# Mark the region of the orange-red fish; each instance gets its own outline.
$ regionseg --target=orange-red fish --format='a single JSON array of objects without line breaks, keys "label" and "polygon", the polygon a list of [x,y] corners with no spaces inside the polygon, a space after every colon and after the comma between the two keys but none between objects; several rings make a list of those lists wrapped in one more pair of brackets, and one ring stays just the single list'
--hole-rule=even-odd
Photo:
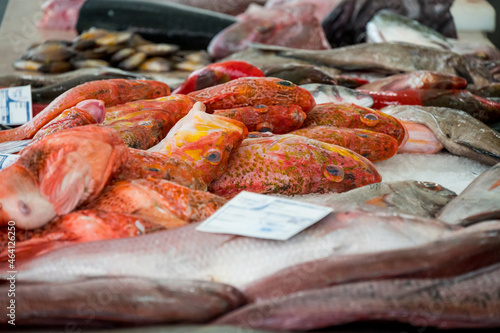
[{"label": "orange-red fish", "polygon": [[[159,225],[147,222],[133,215],[92,210],[85,210],[81,211],[76,211],[59,217],[42,227],[28,231],[16,233],[16,261],[27,259],[53,250],[62,247],[77,243],[109,239],[131,237],[144,234],[154,231],[165,229]],[[7,249],[8,243],[7,233],[2,230],[0,233],[0,262],[8,260],[8,253]]]},{"label": "orange-red fish", "polygon": [[219,84],[225,83],[232,80],[242,77],[265,77],[264,73],[257,67],[245,61],[231,60],[232,61],[227,61],[210,64],[191,73],[188,77],[185,82],[182,83],[180,87],[173,91],[173,94],[185,94]]},{"label": "orange-red fish", "polygon": [[313,193],[340,192],[381,181],[381,177],[371,162],[362,156],[342,147],[295,135],[286,134],[267,137],[244,140],[241,146],[230,158],[227,169],[224,174],[210,185],[209,190],[214,193],[229,199],[243,190],[258,193],[276,193],[290,195]]},{"label": "orange-red fish", "polygon": [[359,87],[360,90],[377,91],[397,91],[419,89],[464,89],[467,85],[467,80],[460,77],[448,74],[423,70],[413,72],[394,75],[374,81]]},{"label": "orange-red fish", "polygon": [[293,105],[274,105],[272,106],[260,105],[251,106],[232,109],[220,110],[215,110],[213,114],[237,120],[245,124],[249,132],[256,131],[266,132],[267,131],[277,134],[284,134],[294,130],[300,128],[306,118],[306,115],[299,106]]},{"label": "orange-red fish", "polygon": [[226,83],[196,91],[188,94],[188,95],[205,104],[209,113],[219,109],[229,109],[247,106],[264,105],[269,105],[291,104],[298,105],[306,113],[313,109],[316,104],[311,94],[306,90],[289,81],[271,77],[263,77],[252,78],[246,77],[230,81]]},{"label": "orange-red fish", "polygon": [[402,145],[407,139],[408,134],[405,128],[399,120],[380,111],[352,104],[340,104],[326,103],[317,105],[312,111],[308,113],[307,117],[302,127],[307,127],[319,125],[325,125],[337,127],[357,128],[364,129],[387,134],[393,137],[398,141],[398,145]]},{"label": "orange-red fish", "polygon": [[59,116],[55,118],[38,131],[33,138],[32,143],[39,140],[47,135],[51,134],[64,129],[93,124],[102,123],[104,119],[105,113],[104,103],[99,100],[94,100],[90,99],[79,103],[75,106],[62,112]]},{"label": "orange-red fish", "polygon": [[118,173],[113,179],[114,181],[140,179],[150,177],[163,179],[185,186],[194,190],[206,190],[207,186],[199,176],[195,169],[184,160],[159,153],[140,150],[130,148],[128,160],[123,164]]},{"label": "orange-red fish", "polygon": [[362,129],[342,128],[338,128],[330,126],[312,126],[291,132],[290,134],[298,135],[347,148],[367,158],[372,162],[382,161],[388,159],[393,156],[398,152],[398,143],[394,138],[386,134]]},{"label": "orange-red fish", "polygon": [[203,104],[198,102],[194,106],[187,116],[177,123],[163,140],[148,151],[159,152],[168,156],[175,157],[185,161],[195,169],[198,175],[207,185],[215,179],[221,176],[225,169],[230,155],[232,151],[238,148],[242,141],[248,134],[248,130],[244,124],[235,120],[220,116],[208,114],[204,112],[205,108]]},{"label": "orange-red fish", "polygon": [[226,203],[225,199],[209,192],[194,190],[162,179],[148,178],[128,181],[117,182],[107,187],[99,197],[88,205],[87,208],[105,211],[132,214],[152,223],[156,223],[168,228],[176,228],[192,222],[200,222],[207,218]]},{"label": "orange-red fish", "polygon": [[51,103],[40,113],[30,121],[20,127],[0,132],[0,142],[26,139],[31,138],[45,125],[58,116],[64,111],[87,99],[95,99],[102,100],[106,106],[113,106],[135,100],[155,98],[170,95],[170,89],[168,85],[162,82],[150,80],[141,80],[109,79],[111,80],[94,81],[88,82],[75,87],[62,94]]},{"label": "orange-red fish", "polygon": [[31,229],[41,227],[58,215],[67,214],[80,205],[91,201],[98,196],[108,180],[127,158],[129,151],[115,130],[98,125],[89,125],[83,127],[79,127],[63,130],[43,138],[26,149],[14,164],[0,171],[0,226],[5,225],[11,220],[15,221],[17,227],[23,229]]}]

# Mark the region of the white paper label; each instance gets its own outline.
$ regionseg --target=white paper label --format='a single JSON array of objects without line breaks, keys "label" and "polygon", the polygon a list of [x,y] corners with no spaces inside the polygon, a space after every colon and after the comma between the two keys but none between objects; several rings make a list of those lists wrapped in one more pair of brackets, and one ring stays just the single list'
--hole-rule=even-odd
[{"label": "white paper label", "polygon": [[243,191],[222,207],[209,218],[200,224],[196,229],[203,232],[232,234],[267,239],[282,240],[286,240],[297,234],[320,220],[334,210],[328,207],[319,206],[301,202]]},{"label": "white paper label", "polygon": [[8,141],[0,143],[0,154],[10,154],[19,152],[25,148],[32,140],[28,139],[29,140],[9,141]]},{"label": "white paper label", "polygon": [[15,87],[0,89],[0,123],[6,125],[21,125],[31,120],[33,115],[32,110],[31,85]]},{"label": "white paper label", "polygon": [[0,169],[6,168],[7,167],[14,163],[20,157],[19,155],[1,154],[0,155]]}]

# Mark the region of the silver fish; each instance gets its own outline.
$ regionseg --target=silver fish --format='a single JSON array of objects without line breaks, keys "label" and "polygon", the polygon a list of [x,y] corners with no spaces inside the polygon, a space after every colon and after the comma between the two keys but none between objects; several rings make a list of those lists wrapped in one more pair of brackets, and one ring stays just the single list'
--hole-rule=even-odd
[{"label": "silver fish", "polygon": [[405,16],[399,15],[393,12],[386,10],[381,10],[366,24],[367,41],[375,43],[386,42],[404,42],[441,49],[445,49],[449,50],[451,46],[446,37],[439,33],[433,29],[421,24],[417,21]]},{"label": "silver fish", "polygon": [[147,60],[141,64],[139,68],[142,70],[152,72],[167,72],[171,70],[172,66],[171,62],[164,58],[160,57],[154,57]]},{"label": "silver fish", "polygon": [[354,104],[365,107],[371,107],[374,102],[372,97],[368,94],[363,93],[359,91],[340,86],[312,83],[299,86],[309,91],[312,95],[315,100],[316,104],[330,103],[343,104],[353,103]]},{"label": "silver fish", "polygon": [[465,225],[491,219],[500,218],[500,163],[494,166],[477,177],[460,195],[445,206],[438,216],[438,219],[450,224],[456,224]]},{"label": "silver fish", "polygon": [[185,278],[225,283],[239,288],[289,266],[308,261],[336,255],[372,252],[415,246],[446,236],[456,228],[437,221],[407,216],[403,217],[380,213],[350,212],[341,212],[330,215],[286,242],[251,238],[221,234],[209,234],[196,231],[197,223],[173,230],[127,239],[85,243],[57,250],[24,263],[17,262],[17,280],[64,281],[86,277],[107,276],[128,276],[179,279]]},{"label": "silver fish", "polygon": [[125,70],[131,70],[135,69],[141,65],[146,59],[147,57],[145,53],[141,52],[138,52],[122,61],[118,64],[118,67]]},{"label": "silver fish", "polygon": [[142,45],[137,47],[137,50],[144,53],[148,56],[163,56],[168,55],[174,53],[179,50],[179,45],[160,43],[162,44],[152,44]]},{"label": "silver fish", "polygon": [[349,203],[355,206],[364,206],[368,205],[395,212],[429,218],[435,217],[444,206],[457,196],[456,193],[438,184],[431,182],[427,182],[408,180],[406,181],[385,182],[368,185],[333,196],[328,201],[322,202],[322,205],[328,206],[332,203],[343,202]]},{"label": "silver fish", "polygon": [[467,113],[463,111],[448,108],[432,107],[402,105],[400,106],[387,106],[380,111],[402,120],[417,123],[427,126],[446,149],[453,154],[470,158],[479,162],[490,165],[494,165],[500,162],[500,134]]},{"label": "silver fish", "polygon": [[500,299],[497,295],[500,291],[500,264],[496,264],[455,277],[440,279],[396,279],[350,283],[328,288],[313,289],[266,301],[252,304],[234,311],[228,315],[215,321],[216,324],[265,329],[292,330],[311,330],[358,321],[371,321],[375,320],[403,322],[426,328],[433,326],[441,328],[483,328],[500,326]]},{"label": "silver fish", "polygon": [[[230,286],[209,281],[148,279],[127,277],[102,277],[94,279],[77,281],[66,283],[21,283],[17,281],[15,293],[16,307],[16,324],[29,325],[67,325],[69,321],[81,322],[85,326],[106,323],[149,324],[160,323],[183,322],[198,323],[207,321],[236,308],[245,302],[242,293]],[[0,298],[3,304],[8,304],[9,284],[4,284],[0,289],[1,293]],[[7,324],[10,316],[2,316],[0,323]]]},{"label": "silver fish", "polygon": [[[395,74],[402,72],[409,72],[421,70],[425,70],[464,77],[470,82],[474,81],[474,74],[468,64],[467,60],[463,57],[447,50],[439,50],[434,48],[404,43],[364,43],[356,45],[336,48],[329,50],[303,50],[269,45],[257,44],[252,44],[249,46],[263,50],[273,52],[278,56],[304,60],[316,64],[333,67],[346,70],[375,70]],[[394,54],[398,55],[396,58]]]},{"label": "silver fish", "polygon": [[500,227],[497,223],[494,229],[477,229],[471,230],[467,228],[454,232],[448,237],[415,247],[375,253],[340,256],[311,261],[286,268],[252,284],[243,291],[249,299],[260,301],[274,297],[279,297],[300,291],[327,287],[340,284],[366,280],[376,280],[399,277],[428,278],[443,278],[463,274],[476,269],[500,262]]}]

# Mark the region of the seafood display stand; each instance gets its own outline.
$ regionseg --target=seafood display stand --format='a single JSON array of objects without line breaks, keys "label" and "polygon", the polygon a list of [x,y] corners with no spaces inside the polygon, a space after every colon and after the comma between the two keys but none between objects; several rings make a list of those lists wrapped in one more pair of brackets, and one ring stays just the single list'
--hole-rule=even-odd
[{"label": "seafood display stand", "polygon": [[[461,192],[478,176],[490,167],[472,160],[444,152],[429,156],[423,155],[399,154],[388,160],[376,163],[377,169],[384,181],[394,181],[411,179],[426,182],[436,182],[457,193]],[[35,24],[40,18],[40,6],[45,1],[11,0],[0,3],[0,17],[4,6],[5,12],[0,29],[0,54],[3,60],[0,64],[0,74],[5,75],[15,72],[11,64],[22,55],[30,44],[44,40],[51,39],[71,40],[77,33],[73,31],[47,31],[39,30]],[[483,40],[488,43],[484,33],[495,30],[495,14],[485,1],[478,1],[456,0],[456,5],[452,12],[455,18],[460,37],[467,40]],[[146,332],[159,333],[163,332],[174,333],[195,332],[199,333],[218,332],[224,333],[241,332],[269,332],[227,326],[165,325],[160,326],[104,329],[99,328],[83,328],[71,324],[65,328],[25,328],[24,332],[72,332],[75,327],[81,332]],[[420,327],[394,323],[369,323],[350,324],[339,327],[315,331],[315,332],[390,333],[403,332],[414,333],[445,332],[429,327]],[[298,196],[292,199],[301,201],[320,204],[329,198],[330,194]],[[181,73],[175,76],[164,78],[164,81],[173,86],[179,85],[187,77],[187,73]],[[448,332],[471,332],[474,330],[448,330]],[[498,332],[494,329],[481,331],[484,332]],[[470,6],[477,6],[472,13]]]}]

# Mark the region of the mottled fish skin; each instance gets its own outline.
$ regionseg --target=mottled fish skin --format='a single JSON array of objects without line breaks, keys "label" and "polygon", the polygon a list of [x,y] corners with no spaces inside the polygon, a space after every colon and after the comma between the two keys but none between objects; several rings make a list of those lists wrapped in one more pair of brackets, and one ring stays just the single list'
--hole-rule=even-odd
[{"label": "mottled fish skin", "polygon": [[206,191],[207,186],[193,167],[185,161],[181,159],[155,152],[151,152],[147,151],[130,148],[128,157],[126,162],[122,165],[117,174],[111,181],[118,181],[138,179],[143,179],[148,177],[155,178],[164,179],[192,189]]},{"label": "mottled fish skin", "polygon": [[203,221],[210,216],[228,201],[214,194],[208,192],[195,190],[161,179],[151,178],[116,182],[106,187],[98,197],[85,208],[111,212],[117,212],[135,215],[151,223],[157,224],[170,229],[186,225],[190,223]]},{"label": "mottled fish skin", "polygon": [[494,165],[500,162],[500,134],[467,113],[463,111],[447,108],[415,106],[387,106],[380,111],[402,120],[424,125],[430,129],[445,148],[451,153],[460,156],[464,156],[488,165]]},{"label": "mottled fish skin", "polygon": [[[233,287],[215,282],[193,280],[189,279],[165,280],[152,277],[148,279],[132,277],[100,277],[95,279],[74,281],[63,283],[16,283],[16,308],[18,312],[16,319],[16,325],[50,325],[68,325],[68,321],[77,326],[93,326],[103,324],[109,325],[113,323],[120,325],[155,324],[176,323],[181,322],[200,323],[208,321],[234,309],[245,303],[244,295]],[[0,298],[2,302],[8,302],[8,284],[1,287],[3,294]],[[10,317],[6,316],[0,322],[6,325]]]},{"label": "mottled fish skin", "polygon": [[500,163],[494,166],[480,175],[456,198],[444,207],[437,218],[449,224],[455,224],[466,225],[492,219],[496,219],[500,218]]},{"label": "mottled fish skin", "polygon": [[[195,231],[198,224],[193,223],[181,228],[125,239],[79,244],[49,253],[19,266],[17,280],[51,281],[55,282],[71,280],[76,278],[104,276],[130,276],[164,278],[185,278],[225,283],[239,288],[285,268],[304,262],[337,255],[373,252],[416,246],[445,236],[454,228],[443,223],[421,218],[379,215],[351,211],[346,213],[332,214],[285,242],[252,238],[223,234],[212,234]],[[262,260],[263,256],[269,260]]]},{"label": "mottled fish skin", "polygon": [[214,115],[222,116],[237,120],[245,124],[249,132],[255,131],[270,132],[277,134],[285,134],[297,129],[300,128],[306,118],[306,115],[299,106],[293,105],[273,105],[269,106],[263,105],[257,105],[255,106],[251,106],[232,109],[218,110],[214,110]]},{"label": "mottled fish skin", "polygon": [[332,203],[343,202],[347,202],[356,205],[371,205],[386,210],[428,218],[432,218],[436,216],[442,208],[458,195],[456,193],[438,184],[431,182],[427,182],[408,180],[406,181],[384,182],[368,185],[361,188],[350,190],[332,198],[323,204],[327,206]]},{"label": "mottled fish skin", "polygon": [[[49,252],[55,249],[79,243],[93,241],[137,236],[150,232],[165,229],[159,225],[147,222],[136,216],[113,212],[108,212],[92,210],[80,210],[56,218],[41,228],[23,232],[17,232],[15,241],[16,245],[16,262],[19,263],[24,260]],[[8,263],[8,236],[6,227],[0,230],[0,262]]]},{"label": "mottled fish skin", "polygon": [[210,184],[209,191],[230,199],[243,190],[258,193],[277,193],[285,195],[290,195],[314,193],[340,192],[381,181],[381,177],[371,162],[362,156],[342,147],[295,135],[286,134],[269,137],[246,139],[230,158],[225,172],[221,177]]},{"label": "mottled fish skin", "polygon": [[247,77],[233,80],[223,84],[193,92],[187,95],[205,104],[208,114],[217,109],[227,109],[247,106],[264,105],[269,105],[292,104],[300,106],[306,114],[313,109],[316,104],[313,98],[309,92],[291,82],[277,78],[268,77],[262,78],[245,78]]},{"label": "mottled fish skin", "polygon": [[[354,322],[379,320],[404,322],[418,326],[445,328],[477,328],[498,327],[500,323],[500,302],[498,297],[500,282],[500,264],[496,264],[475,271],[454,277],[442,279],[394,279],[353,283],[327,288],[314,289],[259,303],[255,303],[237,310],[215,322],[220,325],[236,325],[242,327],[282,330],[311,330]],[[260,318],[256,322],[250,318]]]},{"label": "mottled fish skin", "polygon": [[39,114],[27,123],[17,128],[0,132],[0,142],[32,138],[36,133],[41,128],[65,110],[87,99],[98,99],[103,101],[106,106],[113,106],[135,100],[154,98],[170,95],[170,89],[168,85],[162,82],[150,80],[139,80],[112,79],[108,80],[93,81],[82,84],[71,89],[63,93],[53,101]]},{"label": "mottled fish skin", "polygon": [[310,92],[314,99],[317,105],[326,103],[347,104],[351,103],[363,107],[372,107],[374,100],[369,94],[359,91],[340,86],[315,83],[312,83],[299,86]]},{"label": "mottled fish skin", "polygon": [[462,274],[496,263],[500,258],[500,230],[497,224],[496,229],[488,230],[478,230],[460,229],[441,239],[413,247],[380,252],[343,256],[334,256],[303,263],[286,268],[247,286],[244,291],[248,298],[254,301],[259,301],[291,294],[297,292],[366,280],[379,280],[399,277],[410,278],[440,278],[451,277]]},{"label": "mottled fish skin", "polygon": [[308,115],[302,127],[304,128],[312,126],[323,125],[338,127],[356,128],[365,129],[390,135],[395,138],[400,146],[407,140],[408,134],[403,125],[394,117],[374,109],[366,108],[353,104],[344,104],[325,103],[316,106]]},{"label": "mottled fish skin", "polygon": [[343,147],[351,150],[363,156],[372,162],[376,162],[388,159],[393,156],[398,152],[398,143],[396,139],[386,134],[368,130],[349,128],[339,128],[331,126],[311,126],[290,132],[290,134],[308,137],[308,138]]},{"label": "mottled fish skin", "polygon": [[63,129],[71,128],[93,124],[103,123],[105,112],[104,103],[99,100],[94,100],[86,100],[77,104],[76,106],[66,110],[43,127],[35,134],[30,144],[31,144],[50,134],[57,132]]},{"label": "mottled fish skin", "polygon": [[380,79],[359,87],[360,90],[377,91],[400,91],[416,89],[464,89],[467,85],[467,81],[463,78],[454,75],[450,75],[441,73],[422,70],[408,73],[392,75],[386,78]]},{"label": "mottled fish skin", "polygon": [[7,225],[8,221],[15,220],[17,228],[30,229],[41,227],[57,215],[67,214],[78,206],[89,202],[96,198],[109,180],[127,158],[128,152],[126,147],[116,131],[99,125],[88,125],[86,126],[66,129],[45,137],[28,147],[14,164],[0,171],[0,225]]},{"label": "mottled fish skin", "polygon": [[163,140],[155,146],[150,148],[148,151],[161,153],[169,156],[178,158],[185,161],[195,169],[201,179],[208,185],[215,179],[219,178],[225,171],[230,154],[240,145],[243,139],[247,137],[248,131],[245,125],[239,121],[224,117],[205,113],[205,107],[202,103],[197,102],[187,116],[177,123]]}]

